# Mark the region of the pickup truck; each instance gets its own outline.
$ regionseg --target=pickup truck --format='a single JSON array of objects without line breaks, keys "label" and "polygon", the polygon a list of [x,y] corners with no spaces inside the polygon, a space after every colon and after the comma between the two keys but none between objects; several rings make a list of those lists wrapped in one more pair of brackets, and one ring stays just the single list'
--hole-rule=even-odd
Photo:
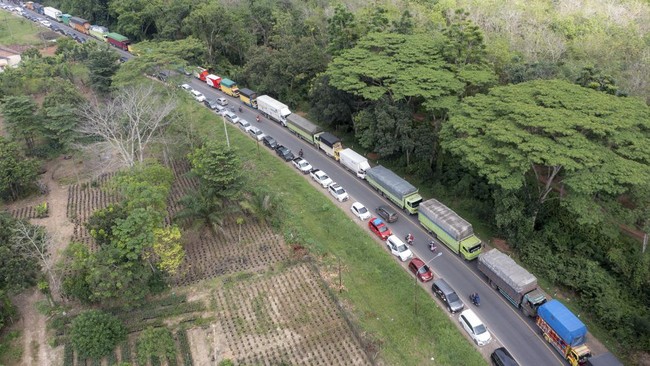
[{"label": "pickup truck", "polygon": [[310,177],[324,188],[326,188],[333,183],[333,182],[326,173],[319,169],[312,169],[310,172]]},{"label": "pickup truck", "polygon": [[310,173],[313,168],[309,163],[309,162],[302,158],[298,157],[294,159],[293,160],[293,165],[304,174],[306,174]]}]

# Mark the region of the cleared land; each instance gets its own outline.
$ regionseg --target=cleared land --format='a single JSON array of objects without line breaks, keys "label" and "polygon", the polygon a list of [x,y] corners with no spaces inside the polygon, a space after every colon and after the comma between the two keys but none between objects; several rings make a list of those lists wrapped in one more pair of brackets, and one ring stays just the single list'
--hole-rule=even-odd
[{"label": "cleared land", "polygon": [[40,26],[35,23],[24,18],[8,12],[4,10],[0,10],[0,45],[11,46],[17,45],[26,46],[42,46],[46,45],[46,41],[43,39],[51,39],[50,34],[55,33],[50,31],[45,28]]}]

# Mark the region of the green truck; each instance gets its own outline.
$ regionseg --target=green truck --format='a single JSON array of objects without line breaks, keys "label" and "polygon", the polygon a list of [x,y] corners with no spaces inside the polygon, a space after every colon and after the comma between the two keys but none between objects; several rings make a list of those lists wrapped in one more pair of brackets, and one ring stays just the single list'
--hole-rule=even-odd
[{"label": "green truck", "polygon": [[304,140],[316,146],[319,142],[318,137],[323,131],[320,127],[311,122],[305,118],[298,115],[294,113],[287,116],[286,119],[288,129],[293,133]]},{"label": "green truck", "polygon": [[474,235],[472,225],[446,206],[435,199],[430,199],[420,204],[418,212],[418,219],[421,225],[431,234],[457,254],[468,260],[472,260],[478,257],[482,250],[482,243],[480,239]]},{"label": "green truck", "polygon": [[401,208],[412,214],[418,213],[418,207],[422,201],[422,198],[419,194],[417,188],[390,170],[380,165],[366,170],[366,179],[370,185],[387,198]]}]

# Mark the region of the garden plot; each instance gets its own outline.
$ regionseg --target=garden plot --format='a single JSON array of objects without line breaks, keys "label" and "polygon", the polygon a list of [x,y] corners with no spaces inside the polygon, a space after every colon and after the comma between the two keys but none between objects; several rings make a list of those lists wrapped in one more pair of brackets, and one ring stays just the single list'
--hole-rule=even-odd
[{"label": "garden plot", "polygon": [[[336,304],[328,295],[317,273],[313,272],[308,265],[304,263],[290,267],[283,271],[255,282],[245,281],[224,287],[214,292],[218,322],[214,331],[226,339],[220,339],[219,354],[211,356],[217,359],[229,358],[239,365],[257,364],[262,365],[282,364],[309,365],[370,365],[370,361]],[[200,363],[208,360],[202,360],[193,354],[194,361]]]}]

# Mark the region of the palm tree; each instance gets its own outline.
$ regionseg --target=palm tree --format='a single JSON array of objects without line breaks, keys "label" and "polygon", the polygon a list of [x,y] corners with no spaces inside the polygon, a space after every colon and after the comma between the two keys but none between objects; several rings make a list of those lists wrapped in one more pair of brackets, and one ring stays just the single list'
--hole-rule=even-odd
[{"label": "palm tree", "polygon": [[223,232],[223,222],[229,211],[223,201],[217,198],[213,195],[208,194],[202,190],[197,190],[195,193],[184,196],[180,201],[183,207],[175,216],[175,219],[182,221],[182,225],[186,227],[191,227],[195,229],[202,228],[210,228],[215,235],[218,230]]},{"label": "palm tree", "polygon": [[239,203],[243,211],[255,217],[258,221],[273,224],[274,220],[282,215],[283,211],[283,207],[280,200],[280,197],[264,188],[257,188],[252,193],[246,194],[246,198]]}]

